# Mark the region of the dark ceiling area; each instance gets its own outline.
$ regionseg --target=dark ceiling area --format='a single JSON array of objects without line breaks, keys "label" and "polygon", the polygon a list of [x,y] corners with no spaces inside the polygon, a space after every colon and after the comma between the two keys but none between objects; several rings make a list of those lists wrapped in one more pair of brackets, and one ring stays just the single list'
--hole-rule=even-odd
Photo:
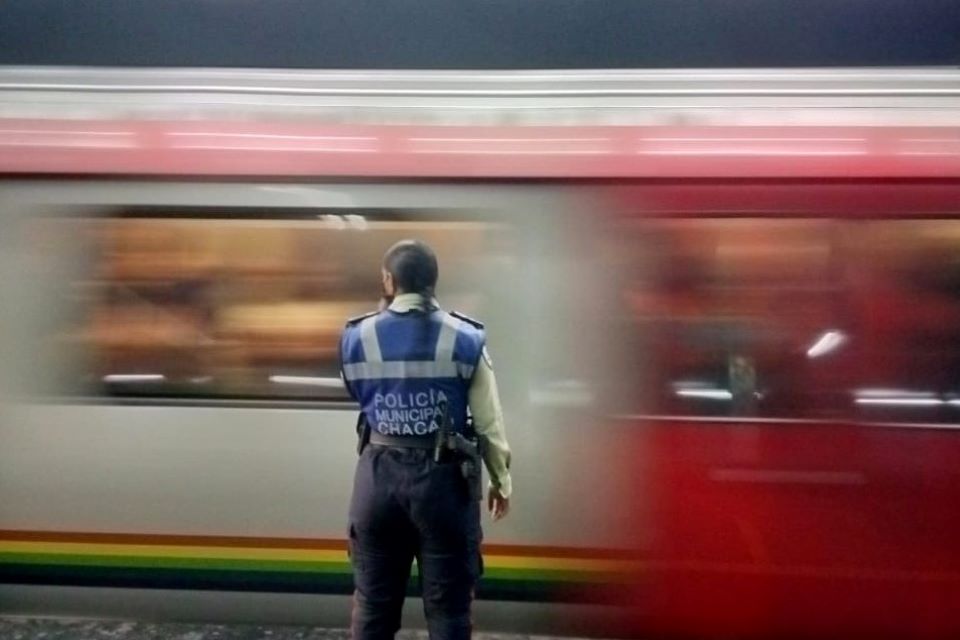
[{"label": "dark ceiling area", "polygon": [[960,2],[954,0],[272,0],[8,0],[0,4],[0,64],[43,65],[184,66],[375,69],[672,68],[935,65],[960,64]]}]

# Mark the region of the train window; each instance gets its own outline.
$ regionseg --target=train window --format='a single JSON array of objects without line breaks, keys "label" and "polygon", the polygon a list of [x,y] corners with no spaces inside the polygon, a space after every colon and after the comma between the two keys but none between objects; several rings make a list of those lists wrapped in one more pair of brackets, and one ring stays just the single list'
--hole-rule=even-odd
[{"label": "train window", "polygon": [[636,219],[617,229],[615,258],[620,279],[621,335],[631,344],[624,350],[635,386],[633,411],[659,415],[835,417],[849,413],[849,399],[845,394],[850,366],[848,343],[850,329],[845,294],[847,277],[833,222],[826,220],[764,219]]},{"label": "train window", "polygon": [[915,422],[960,422],[960,282],[960,222],[933,220],[870,221],[858,226],[856,233],[856,284],[854,298],[858,311],[858,355],[863,367],[853,394],[858,417],[868,421]]},{"label": "train window", "polygon": [[77,355],[81,366],[61,386],[71,393],[148,398],[166,397],[336,400],[346,398],[338,371],[338,342],[346,318],[375,308],[380,294],[379,259],[391,243],[406,237],[419,237],[435,247],[444,270],[440,290],[444,306],[482,315],[487,302],[474,274],[486,247],[504,236],[503,226],[436,213],[389,210],[327,210],[320,212],[181,209],[135,209],[114,216],[70,222],[88,257],[84,275],[73,277],[71,295],[80,311],[57,332],[55,343]]}]

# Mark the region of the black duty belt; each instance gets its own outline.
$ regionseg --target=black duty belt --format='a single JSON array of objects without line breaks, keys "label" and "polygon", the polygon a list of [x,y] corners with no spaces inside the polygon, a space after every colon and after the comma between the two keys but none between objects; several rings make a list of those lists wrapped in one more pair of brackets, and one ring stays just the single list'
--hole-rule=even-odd
[{"label": "black duty belt", "polygon": [[382,446],[403,448],[434,449],[436,441],[435,436],[393,436],[381,434],[373,430],[370,435],[370,444]]}]

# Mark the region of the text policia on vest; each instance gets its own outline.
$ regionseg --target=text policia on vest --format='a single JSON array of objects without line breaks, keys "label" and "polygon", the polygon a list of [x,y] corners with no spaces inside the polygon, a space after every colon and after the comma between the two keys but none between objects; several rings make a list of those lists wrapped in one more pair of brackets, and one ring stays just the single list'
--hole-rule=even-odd
[{"label": "text policia on vest", "polygon": [[384,435],[426,435],[438,430],[442,412],[441,406],[448,401],[443,391],[430,390],[414,393],[379,393],[374,395],[374,414],[376,430]]}]

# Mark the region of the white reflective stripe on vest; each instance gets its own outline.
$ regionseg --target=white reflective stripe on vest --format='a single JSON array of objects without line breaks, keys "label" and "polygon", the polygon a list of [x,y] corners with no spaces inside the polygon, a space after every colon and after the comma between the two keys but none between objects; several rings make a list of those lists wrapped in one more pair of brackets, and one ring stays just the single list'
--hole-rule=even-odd
[{"label": "white reflective stripe on vest", "polygon": [[401,361],[367,362],[348,364],[343,364],[343,373],[346,380],[350,381],[370,379],[402,379],[425,378],[459,378],[471,379],[475,367],[450,360],[441,362],[433,361]]},{"label": "white reflective stripe on vest", "polygon": [[359,328],[361,341],[363,348],[365,361],[369,363],[377,363],[382,362],[382,357],[376,330],[376,321],[379,316],[370,316],[362,321]]},{"label": "white reflective stripe on vest", "polygon": [[462,321],[455,317],[447,313],[443,313],[442,322],[435,351],[434,361],[439,362],[444,362],[453,361],[454,355],[454,349],[459,329],[461,325]]}]

